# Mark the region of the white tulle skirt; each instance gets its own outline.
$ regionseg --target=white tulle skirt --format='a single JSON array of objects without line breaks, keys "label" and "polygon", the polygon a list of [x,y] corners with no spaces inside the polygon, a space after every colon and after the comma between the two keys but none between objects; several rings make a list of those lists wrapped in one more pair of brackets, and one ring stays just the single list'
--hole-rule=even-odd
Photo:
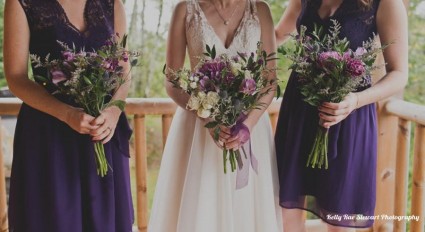
[{"label": "white tulle skirt", "polygon": [[153,203],[148,230],[150,232],[278,232],[282,232],[281,211],[278,198],[278,179],[273,136],[268,115],[263,115],[251,133],[252,150],[258,161],[258,175],[250,168],[248,185],[241,189],[236,190],[236,172],[224,174],[223,169],[222,150],[217,147],[203,123],[194,115],[182,109],[178,108],[173,120],[164,151]]}]

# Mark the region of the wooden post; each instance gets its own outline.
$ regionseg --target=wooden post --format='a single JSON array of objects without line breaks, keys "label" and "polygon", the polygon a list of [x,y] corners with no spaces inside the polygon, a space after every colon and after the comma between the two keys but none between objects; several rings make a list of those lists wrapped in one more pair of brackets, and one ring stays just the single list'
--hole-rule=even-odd
[{"label": "wooden post", "polygon": [[135,139],[135,151],[136,181],[137,211],[137,224],[139,232],[147,232],[148,217],[147,188],[147,156],[146,135],[145,116],[136,114],[134,117]]},{"label": "wooden post", "polygon": [[172,121],[173,115],[164,114],[163,116],[162,114],[162,131],[163,145],[165,148],[165,144],[167,140],[168,134]]},{"label": "wooden post", "polygon": [[[395,215],[400,216],[407,215],[408,186],[409,161],[411,122],[403,119],[399,119],[399,125],[397,150],[396,165],[396,178],[395,201],[394,203],[395,207]],[[394,232],[406,232],[406,220],[394,220]]]},{"label": "wooden post", "polygon": [[[376,192],[377,200],[375,210],[375,215],[379,215],[383,214],[392,215],[394,214],[395,188],[396,188],[394,175],[396,166],[396,160],[397,128],[398,122],[397,118],[388,114],[383,107],[388,100],[384,100],[377,103],[378,122],[378,148],[377,171],[377,177]],[[394,222],[390,220],[378,220],[374,222],[373,231],[385,231],[389,224]],[[373,77],[374,83],[384,76],[385,72],[385,68],[380,70]],[[381,64],[385,63],[382,55],[378,57],[377,63]],[[409,0],[402,0],[407,10],[409,5]],[[397,96],[397,98],[403,98],[403,90]]]},{"label": "wooden post", "polygon": [[8,231],[8,224],[7,203],[6,192],[5,173],[4,166],[3,157],[2,140],[2,129],[1,131],[2,126],[1,117],[0,118],[0,231]]},{"label": "wooden post", "polygon": [[276,113],[270,113],[269,115],[270,117],[271,125],[273,133],[273,135],[275,134],[276,130],[277,123],[278,119],[278,114]]},{"label": "wooden post", "polygon": [[415,131],[415,140],[413,168],[412,201],[412,207],[411,211],[412,215],[419,217],[419,221],[412,221],[410,230],[416,232],[424,232],[425,212],[425,126],[417,124]]}]

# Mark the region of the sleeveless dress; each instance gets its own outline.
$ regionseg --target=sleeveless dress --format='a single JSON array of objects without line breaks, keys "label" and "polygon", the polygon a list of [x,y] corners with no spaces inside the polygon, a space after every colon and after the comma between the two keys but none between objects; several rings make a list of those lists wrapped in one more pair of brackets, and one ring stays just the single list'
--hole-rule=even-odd
[{"label": "sleeveless dress", "polygon": [[[164,151],[153,203],[148,231],[153,232],[272,232],[281,231],[281,212],[278,202],[278,184],[277,171],[271,126],[267,112],[263,115],[251,133],[251,140],[253,152],[258,160],[258,175],[250,167],[248,185],[236,191],[236,173],[229,172],[224,174],[223,169],[222,150],[215,144],[203,122],[192,113],[182,108],[178,108],[174,117]],[[245,13],[230,46],[226,49],[208,22],[197,0],[187,0],[186,35],[191,67],[194,68],[205,50],[205,44],[216,46],[217,54],[237,55],[237,52],[248,52],[255,51],[260,38],[261,30],[254,1],[247,0]]]},{"label": "sleeveless dress", "polygon": [[[129,138],[132,134],[124,114],[121,115],[112,140],[104,145],[107,159],[112,168],[104,178],[99,177],[96,172],[93,144],[89,135],[83,135],[76,132],[63,122],[24,103],[19,112],[15,134],[14,147],[14,153],[11,178],[9,216],[9,232],[131,232],[133,222],[133,212],[129,176]],[[77,49],[82,48],[89,50],[96,49],[103,45],[114,33],[114,0],[87,0],[84,13],[85,20],[87,27],[86,31],[81,32],[69,22],[64,10],[56,0],[19,0],[25,12],[30,30],[30,53],[43,57],[50,53],[52,60],[60,57],[61,48],[56,41],[62,41],[69,45],[75,44]],[[45,75],[47,71],[33,67],[33,73],[39,75]],[[64,101],[70,103],[72,99],[59,98]]]},{"label": "sleeveless dress", "polygon": [[[367,216],[373,216],[375,205],[377,142],[377,125],[375,104],[366,105],[352,112],[346,119],[330,128],[328,153],[329,161],[329,170],[306,168],[307,158],[313,144],[319,120],[317,108],[311,106],[303,101],[303,97],[300,92],[297,74],[293,72],[290,77],[284,95],[279,117],[275,139],[280,185],[280,205],[285,208],[298,208],[310,211],[332,225],[348,227],[369,227],[373,224],[373,220],[368,220]],[[321,19],[317,13],[322,0],[315,1],[302,0],[302,9],[297,22],[298,30],[302,24],[311,32],[315,24],[323,26],[326,32],[332,24],[331,20],[336,20],[341,24],[342,28],[340,36],[345,37],[350,41],[350,47],[354,50],[367,40],[377,33],[376,16],[379,0],[375,0],[370,10],[362,11],[358,9],[356,0],[344,0],[333,16],[329,18]],[[372,84],[369,76],[365,81],[367,89]]]}]

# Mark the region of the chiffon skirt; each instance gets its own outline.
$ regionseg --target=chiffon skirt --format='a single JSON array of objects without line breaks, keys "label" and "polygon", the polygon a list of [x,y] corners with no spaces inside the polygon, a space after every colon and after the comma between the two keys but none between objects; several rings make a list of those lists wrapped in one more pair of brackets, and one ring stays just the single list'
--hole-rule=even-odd
[{"label": "chiffon skirt", "polygon": [[278,180],[272,132],[268,115],[263,115],[251,133],[251,142],[252,150],[258,161],[258,174],[250,166],[248,185],[240,189],[236,189],[236,172],[224,174],[222,152],[214,142],[208,131],[197,117],[189,112],[179,108],[175,114],[163,155],[161,167],[156,188],[148,232],[273,232],[282,231],[281,214],[278,195]]}]

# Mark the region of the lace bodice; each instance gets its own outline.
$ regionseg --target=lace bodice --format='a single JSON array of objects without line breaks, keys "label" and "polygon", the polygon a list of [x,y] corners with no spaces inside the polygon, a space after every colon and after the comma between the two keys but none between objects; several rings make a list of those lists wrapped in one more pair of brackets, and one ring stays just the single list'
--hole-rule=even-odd
[{"label": "lace bodice", "polygon": [[248,0],[243,17],[236,31],[232,41],[227,49],[219,38],[213,28],[209,23],[200,6],[198,0],[187,0],[186,32],[188,51],[190,58],[191,67],[194,68],[199,61],[199,59],[205,51],[206,45],[212,46],[215,45],[217,54],[227,54],[231,56],[237,55],[237,52],[253,53],[257,48],[257,44],[260,40],[261,34],[261,30],[256,7],[255,0]]},{"label": "lace bodice", "polygon": [[[114,0],[87,0],[84,10],[84,19],[86,26],[85,31],[79,31],[69,20],[65,11],[57,0],[18,0],[20,3],[26,15],[30,30],[30,53],[44,58],[49,53],[51,59],[59,59],[62,48],[57,41],[63,42],[71,46],[74,45],[77,49],[84,48],[88,50],[96,49],[105,44],[106,40],[112,36],[114,32]],[[41,75],[45,74],[42,68],[33,69],[34,74]]]}]

